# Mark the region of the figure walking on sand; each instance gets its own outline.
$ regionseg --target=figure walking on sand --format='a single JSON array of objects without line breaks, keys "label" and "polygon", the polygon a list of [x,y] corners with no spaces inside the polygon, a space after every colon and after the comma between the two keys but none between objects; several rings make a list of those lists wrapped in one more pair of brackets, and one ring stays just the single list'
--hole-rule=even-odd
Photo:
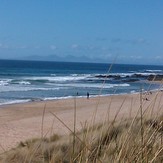
[{"label": "figure walking on sand", "polygon": [[87,92],[87,99],[89,99],[89,92]]}]

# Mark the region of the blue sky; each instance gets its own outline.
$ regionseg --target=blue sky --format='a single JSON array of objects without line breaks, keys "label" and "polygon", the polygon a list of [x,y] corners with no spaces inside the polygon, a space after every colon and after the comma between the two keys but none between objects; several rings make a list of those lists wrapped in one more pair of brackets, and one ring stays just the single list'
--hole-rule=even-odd
[{"label": "blue sky", "polygon": [[28,56],[44,56],[44,58],[51,56],[59,56],[63,58],[67,56],[82,57],[94,62],[112,62],[116,59],[117,64],[118,63],[163,64],[163,1],[161,0],[154,1],[144,0],[28,0],[24,1],[20,0],[0,0],[0,59],[10,59],[28,58]]}]

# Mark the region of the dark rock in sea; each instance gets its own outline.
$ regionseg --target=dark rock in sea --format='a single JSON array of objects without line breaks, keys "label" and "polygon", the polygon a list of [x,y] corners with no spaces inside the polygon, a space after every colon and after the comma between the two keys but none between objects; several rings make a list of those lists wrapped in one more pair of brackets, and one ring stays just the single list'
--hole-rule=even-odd
[{"label": "dark rock in sea", "polygon": [[111,75],[95,75],[95,77],[100,78],[111,78],[109,77],[113,75]]},{"label": "dark rock in sea", "polygon": [[162,74],[152,75],[137,74],[133,74],[132,76],[126,75],[128,76],[123,76],[123,77],[119,75],[97,75],[94,77],[99,78],[111,78],[115,80],[117,80],[124,79],[122,80],[128,82],[132,82],[139,81],[141,79],[149,80],[150,81],[155,80],[159,81],[163,80],[163,76]]},{"label": "dark rock in sea", "polygon": [[95,75],[96,78],[107,78],[107,76],[105,75]]},{"label": "dark rock in sea", "polygon": [[96,78],[109,78],[120,79],[122,77],[119,75],[95,75]]},{"label": "dark rock in sea", "polygon": [[121,76],[118,75],[113,78],[116,80],[117,80],[121,79]]},{"label": "dark rock in sea", "polygon": [[138,78],[147,77],[142,74],[133,74],[132,77]]},{"label": "dark rock in sea", "polygon": [[130,78],[130,76],[128,75],[126,76],[124,77],[126,78]]},{"label": "dark rock in sea", "polygon": [[157,75],[149,75],[147,79],[147,80],[152,81],[152,80],[155,81],[162,81],[163,79],[163,75],[159,74]]},{"label": "dark rock in sea", "polygon": [[139,81],[139,79],[124,79],[123,82],[135,82]]}]

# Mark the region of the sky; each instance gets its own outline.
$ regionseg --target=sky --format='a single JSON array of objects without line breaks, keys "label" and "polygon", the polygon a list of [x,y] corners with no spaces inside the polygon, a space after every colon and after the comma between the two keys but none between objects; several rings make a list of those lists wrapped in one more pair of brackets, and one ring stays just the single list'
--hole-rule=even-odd
[{"label": "sky", "polygon": [[163,65],[163,1],[159,0],[155,1],[151,0],[23,0],[0,0],[0,59],[16,59],[35,58],[36,56],[45,60],[53,56],[53,59],[59,57],[66,60],[66,58],[73,59],[79,58],[84,59],[81,61],[104,62],[108,63],[112,62],[134,64],[158,64]]}]

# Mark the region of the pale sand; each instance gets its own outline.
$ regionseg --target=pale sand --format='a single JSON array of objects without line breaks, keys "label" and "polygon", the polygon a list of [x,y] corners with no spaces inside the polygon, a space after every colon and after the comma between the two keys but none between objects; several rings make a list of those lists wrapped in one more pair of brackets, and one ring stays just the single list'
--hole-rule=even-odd
[{"label": "pale sand", "polygon": [[[70,132],[62,123],[53,116],[50,112],[52,112],[58,116],[69,128],[73,130],[74,114],[75,99],[67,99],[65,100],[46,101],[38,102],[34,102],[23,104],[17,104],[4,106],[0,106],[0,152],[2,152],[16,146],[20,141],[24,141],[27,139],[38,137],[41,137],[43,111],[46,103],[46,106],[43,124],[43,134],[49,136],[54,133],[61,134],[69,134]],[[117,119],[127,118],[135,116],[138,111],[140,107],[140,94],[132,94],[128,95],[118,95],[112,96],[91,98],[88,100],[85,98],[76,98],[76,118],[77,122],[76,127],[79,131],[86,122],[90,124],[93,117],[95,117],[95,123],[102,122],[107,119],[108,119],[107,115],[109,114],[109,119],[113,120],[115,116],[119,109],[120,109]],[[143,111],[147,110],[150,114],[154,115],[154,113],[162,114],[163,110],[163,91],[155,92],[147,96],[150,101],[143,100]],[[96,109],[97,111],[96,116],[95,116]],[[145,95],[142,96],[145,98]],[[154,110],[151,109],[154,108]]]}]

